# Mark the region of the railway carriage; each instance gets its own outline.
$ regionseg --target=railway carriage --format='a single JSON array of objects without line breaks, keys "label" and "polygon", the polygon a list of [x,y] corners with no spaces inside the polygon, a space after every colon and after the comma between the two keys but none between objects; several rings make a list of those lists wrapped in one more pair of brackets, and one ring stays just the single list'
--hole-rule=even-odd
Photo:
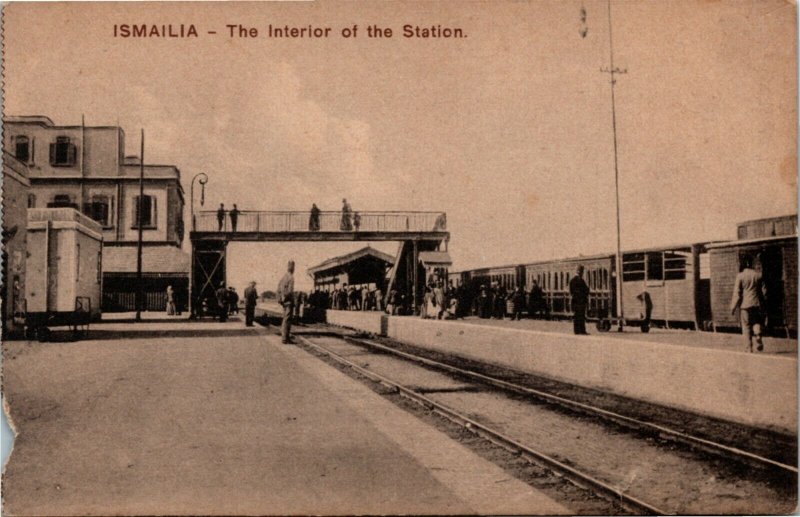
[{"label": "railway carriage", "polygon": [[614,315],[615,300],[614,293],[614,255],[597,255],[586,257],[580,257],[532,263],[524,265],[524,273],[529,287],[535,279],[543,291],[551,316],[562,317],[569,317],[573,315],[569,290],[569,281],[575,274],[578,265],[582,265],[584,269],[584,279],[590,287],[589,305],[587,311],[588,317],[592,319],[607,318]]},{"label": "railway carriage", "polygon": [[[638,324],[648,318],[651,325],[708,330],[734,330],[740,328],[739,321],[729,312],[734,281],[744,254],[752,256],[763,276],[767,291],[766,310],[768,329],[795,336],[797,332],[797,285],[798,281],[797,216],[791,215],[743,222],[737,225],[737,241],[706,242],[624,251],[622,255],[622,286],[623,318],[627,323]],[[542,289],[551,317],[573,317],[569,285],[578,265],[584,266],[584,278],[591,291],[587,317],[598,320],[598,328],[607,329],[609,320],[616,319],[616,297],[615,254],[596,255],[472,270],[457,273],[457,285],[465,286],[474,297],[482,285],[490,286],[493,281],[508,290],[522,285],[528,293],[534,279]],[[642,325],[644,331],[650,326]]]},{"label": "railway carriage", "polygon": [[624,320],[634,322],[644,320],[649,306],[651,323],[658,326],[701,329],[708,328],[711,317],[708,258],[706,242],[675,246],[654,248],[624,252],[622,256],[622,290]]},{"label": "railway carriage", "polygon": [[710,296],[714,330],[730,330],[740,328],[740,322],[730,309],[736,275],[740,270],[743,256],[748,255],[754,259],[754,268],[762,273],[766,290],[765,307],[766,325],[768,332],[797,336],[797,295],[798,273],[797,235],[764,237],[709,245],[710,267]]},{"label": "railway carriage", "polygon": [[481,285],[490,286],[494,282],[508,291],[512,290],[519,285],[525,286],[524,270],[523,266],[515,265],[509,265],[475,270],[471,271],[469,277],[469,282],[473,289],[478,290]]}]

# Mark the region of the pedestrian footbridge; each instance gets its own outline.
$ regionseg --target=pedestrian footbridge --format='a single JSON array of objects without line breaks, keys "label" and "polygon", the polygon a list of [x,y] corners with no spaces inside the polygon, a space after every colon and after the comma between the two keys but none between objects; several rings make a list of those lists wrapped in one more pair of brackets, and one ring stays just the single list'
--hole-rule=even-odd
[{"label": "pedestrian footbridge", "polygon": [[434,241],[448,240],[446,216],[445,212],[425,211],[370,211],[345,214],[337,211],[322,211],[315,217],[308,211],[240,211],[234,226],[228,210],[220,220],[216,211],[201,211],[194,216],[190,237],[193,242],[204,241],[354,241],[362,240],[379,241],[425,240]]},{"label": "pedestrian footbridge", "polygon": [[[399,248],[386,293],[393,287],[407,294],[414,308],[421,302],[426,273],[424,264],[425,252],[446,251],[449,240],[446,213],[439,211],[367,211],[359,212],[321,211],[313,213],[309,211],[241,211],[232,219],[229,210],[219,216],[217,211],[201,211],[192,216],[190,235],[192,258],[190,297],[192,314],[196,315],[205,306],[214,306],[214,291],[221,283],[227,283],[226,253],[229,242],[307,241],[395,241],[403,244]],[[441,261],[436,264],[437,269],[446,270],[448,265]]]}]

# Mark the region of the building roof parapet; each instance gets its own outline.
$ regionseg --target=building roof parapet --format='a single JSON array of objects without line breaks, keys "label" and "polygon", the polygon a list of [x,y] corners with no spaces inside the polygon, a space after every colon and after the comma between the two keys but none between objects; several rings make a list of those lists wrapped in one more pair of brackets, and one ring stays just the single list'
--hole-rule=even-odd
[{"label": "building roof parapet", "polygon": [[3,123],[32,123],[47,126],[56,126],[50,118],[46,116],[37,115],[33,115],[27,116],[9,116],[3,117]]},{"label": "building roof parapet", "polygon": [[97,222],[81,213],[77,210],[73,208],[32,208],[28,210],[28,222],[75,222],[97,233],[102,233],[102,226]]}]

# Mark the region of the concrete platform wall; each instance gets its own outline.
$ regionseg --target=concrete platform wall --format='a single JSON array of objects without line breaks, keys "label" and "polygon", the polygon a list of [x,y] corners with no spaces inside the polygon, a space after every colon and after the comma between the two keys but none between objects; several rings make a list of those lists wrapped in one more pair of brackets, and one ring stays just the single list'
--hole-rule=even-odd
[{"label": "concrete platform wall", "polygon": [[326,322],[330,324],[360,330],[377,335],[387,335],[387,323],[389,318],[386,314],[375,311],[352,311],[326,310]]},{"label": "concrete platform wall", "polygon": [[614,338],[613,334],[585,336],[503,328],[405,317],[390,317],[376,313],[328,311],[330,323],[384,335],[411,344],[505,366],[574,384],[759,427],[797,433],[797,360],[793,357],[750,354],[721,350]]}]

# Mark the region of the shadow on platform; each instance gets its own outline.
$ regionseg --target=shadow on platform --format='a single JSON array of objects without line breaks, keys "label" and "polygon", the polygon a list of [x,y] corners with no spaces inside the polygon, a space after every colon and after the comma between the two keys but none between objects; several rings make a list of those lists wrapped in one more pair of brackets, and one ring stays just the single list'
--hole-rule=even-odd
[{"label": "shadow on platform", "polygon": [[[156,328],[146,323],[163,323],[163,320],[143,320],[139,322],[134,322],[130,320],[113,321],[113,328],[105,328],[110,321],[105,321],[101,324],[92,325],[87,333],[76,334],[71,330],[62,328],[52,329],[47,341],[59,343],[85,341],[110,341],[130,339],[177,338],[226,338],[252,336],[256,335],[255,328],[247,327],[242,322],[240,326],[223,327],[202,325],[205,323],[219,323],[209,320],[182,324],[179,328]],[[120,328],[121,324],[126,325],[125,328]]]}]

